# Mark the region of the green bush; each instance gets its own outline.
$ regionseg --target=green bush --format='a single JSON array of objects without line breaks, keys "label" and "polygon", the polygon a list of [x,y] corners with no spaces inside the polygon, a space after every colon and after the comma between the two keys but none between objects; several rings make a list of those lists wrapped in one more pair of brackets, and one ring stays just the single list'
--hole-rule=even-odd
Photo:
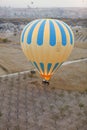
[{"label": "green bush", "polygon": [[0,38],[0,42],[6,43],[11,41],[6,38]]},{"label": "green bush", "polygon": [[84,104],[83,103],[79,103],[79,107],[82,108],[84,107]]},{"label": "green bush", "polygon": [[3,40],[4,43],[8,42],[8,40],[9,39],[5,38]]}]

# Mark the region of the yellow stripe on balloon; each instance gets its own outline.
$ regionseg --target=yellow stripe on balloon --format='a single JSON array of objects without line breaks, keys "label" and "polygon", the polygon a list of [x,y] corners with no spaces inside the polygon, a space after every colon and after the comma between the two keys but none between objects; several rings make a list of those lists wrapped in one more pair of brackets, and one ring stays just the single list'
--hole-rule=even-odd
[{"label": "yellow stripe on balloon", "polygon": [[[43,73],[41,68],[40,65],[40,61],[42,61],[40,53],[42,54],[43,50],[43,47],[37,45],[37,34],[39,33],[37,33],[41,24],[43,21],[42,19],[35,28],[32,36],[32,39],[33,47],[31,43],[30,47],[31,45],[31,49],[33,49],[33,53],[38,55],[34,55],[33,59],[31,60],[33,61],[37,61],[37,64],[39,68],[41,73]],[[41,50],[41,48],[42,48],[42,49]]]},{"label": "yellow stripe on balloon", "polygon": [[[66,46],[63,46],[62,52],[63,52],[60,57],[61,61],[59,62],[64,62],[67,56],[67,54],[71,45],[70,44],[70,37],[69,33],[67,29],[62,23],[61,21],[60,23],[61,25],[64,29],[66,36],[66,41],[67,39]],[[63,51],[63,49],[64,49],[64,50]],[[62,61],[62,59],[63,59],[63,60]]]},{"label": "yellow stripe on balloon", "polygon": [[36,20],[31,23],[31,24],[26,30],[24,37],[24,43],[21,43],[23,49],[27,58],[30,60],[32,56],[31,53],[31,51],[28,44],[27,43],[27,39],[28,33],[31,27],[37,20]]}]

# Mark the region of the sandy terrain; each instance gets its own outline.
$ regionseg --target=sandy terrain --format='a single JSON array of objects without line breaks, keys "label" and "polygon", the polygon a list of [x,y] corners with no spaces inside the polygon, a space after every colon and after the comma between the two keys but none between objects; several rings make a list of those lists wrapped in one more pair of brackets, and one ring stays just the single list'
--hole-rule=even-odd
[{"label": "sandy terrain", "polygon": [[[3,76],[2,78],[2,75],[12,73],[29,70],[34,69],[34,68],[31,63],[27,60],[22,51],[19,42],[20,34],[17,34],[15,37],[13,33],[9,34],[1,33],[0,38],[2,38],[0,42],[0,130],[87,130],[87,61],[71,64],[64,66],[60,67],[60,68],[56,74],[51,78],[49,86],[46,86],[42,85],[42,80],[37,72],[33,75],[29,72],[11,76]],[[74,30],[75,38],[75,46],[68,60],[67,61],[87,58],[87,29],[82,28],[77,30],[79,31],[77,33],[75,28]],[[8,41],[4,42],[3,41],[4,37],[8,39]]]}]

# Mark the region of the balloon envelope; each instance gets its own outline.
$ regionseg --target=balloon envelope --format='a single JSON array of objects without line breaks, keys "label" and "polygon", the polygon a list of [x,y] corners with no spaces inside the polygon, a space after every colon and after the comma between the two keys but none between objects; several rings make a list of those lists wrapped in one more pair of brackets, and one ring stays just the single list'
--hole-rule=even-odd
[{"label": "balloon envelope", "polygon": [[22,32],[21,39],[21,45],[24,53],[28,59],[32,62],[39,72],[44,79],[49,80],[54,73],[68,57],[70,54],[74,45],[74,36],[72,31],[69,26],[65,23],[59,20],[53,19],[39,19],[31,22],[27,25],[25,27]]}]

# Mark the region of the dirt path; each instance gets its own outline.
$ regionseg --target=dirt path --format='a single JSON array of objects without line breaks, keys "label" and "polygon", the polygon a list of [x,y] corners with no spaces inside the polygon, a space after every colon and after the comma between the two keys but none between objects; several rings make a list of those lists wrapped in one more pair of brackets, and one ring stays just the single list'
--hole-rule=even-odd
[{"label": "dirt path", "polygon": [[[87,61],[87,58],[83,58],[85,59],[81,59],[70,61],[66,61],[68,62],[63,63],[63,66],[71,64],[76,63]],[[16,76],[20,73],[21,74],[30,73],[31,70],[27,71],[24,71],[16,73],[9,74],[0,76],[1,77],[7,77]],[[35,70],[36,72],[36,69],[32,69]]]},{"label": "dirt path", "polygon": [[68,65],[73,63],[77,63],[87,61],[87,58],[82,58],[84,59],[81,59],[70,61],[65,62],[63,65]]}]

